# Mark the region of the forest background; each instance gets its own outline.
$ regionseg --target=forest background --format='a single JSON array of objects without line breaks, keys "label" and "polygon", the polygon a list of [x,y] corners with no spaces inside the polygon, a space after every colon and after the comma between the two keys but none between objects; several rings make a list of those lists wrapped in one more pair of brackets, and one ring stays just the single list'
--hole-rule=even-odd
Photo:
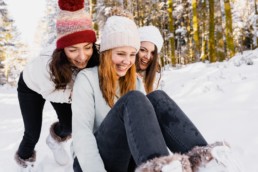
[{"label": "forest background", "polygon": [[[98,35],[102,34],[100,24],[104,22],[104,16],[109,13],[110,7],[119,6],[133,13],[137,26],[152,25],[158,26],[164,38],[164,45],[160,57],[160,62],[162,66],[180,67],[180,66],[201,61],[210,63],[227,61],[237,53],[241,53],[245,50],[252,50],[257,48],[258,36],[258,15],[257,8],[258,0],[130,0],[85,0],[85,10],[89,12],[93,19],[95,29]],[[37,31],[34,35],[33,47],[23,42],[15,21],[10,14],[8,4],[4,0],[0,0],[0,85],[7,84],[16,85],[19,74],[27,62],[36,57],[50,55],[54,49],[56,37],[55,25],[58,9],[57,0],[47,0],[45,3],[44,14],[37,25]]]}]

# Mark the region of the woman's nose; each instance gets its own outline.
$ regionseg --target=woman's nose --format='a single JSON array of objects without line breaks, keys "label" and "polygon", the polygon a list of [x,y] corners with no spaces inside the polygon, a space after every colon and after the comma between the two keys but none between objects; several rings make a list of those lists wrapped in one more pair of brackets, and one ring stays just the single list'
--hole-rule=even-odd
[{"label": "woman's nose", "polygon": [[80,61],[84,61],[86,59],[86,55],[83,51],[79,51],[79,57]]},{"label": "woman's nose", "polygon": [[130,56],[126,56],[123,60],[122,63],[125,64],[130,64]]},{"label": "woman's nose", "polygon": [[151,55],[151,53],[147,52],[146,51],[145,58],[150,59]]}]

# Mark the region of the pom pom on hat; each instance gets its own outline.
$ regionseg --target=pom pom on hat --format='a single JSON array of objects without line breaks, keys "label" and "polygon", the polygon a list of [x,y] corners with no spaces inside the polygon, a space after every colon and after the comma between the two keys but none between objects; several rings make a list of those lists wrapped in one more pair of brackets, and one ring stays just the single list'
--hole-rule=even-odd
[{"label": "pom pom on hat", "polygon": [[163,45],[163,38],[158,28],[154,26],[144,26],[138,29],[140,37],[140,40],[141,42],[146,41],[151,42],[156,45],[156,46],[158,50],[158,54],[161,50]]},{"label": "pom pom on hat", "polygon": [[57,49],[61,49],[66,47],[80,43],[87,42],[93,43],[96,42],[96,35],[94,30],[93,29],[92,25],[92,21],[89,15],[85,12],[84,7],[84,0],[58,0],[59,8],[60,6],[60,11],[57,17],[56,25],[57,33],[57,38],[56,47]]},{"label": "pom pom on hat", "polygon": [[80,9],[84,8],[84,0],[58,0],[58,4],[60,8],[60,9],[68,11],[76,11]]}]

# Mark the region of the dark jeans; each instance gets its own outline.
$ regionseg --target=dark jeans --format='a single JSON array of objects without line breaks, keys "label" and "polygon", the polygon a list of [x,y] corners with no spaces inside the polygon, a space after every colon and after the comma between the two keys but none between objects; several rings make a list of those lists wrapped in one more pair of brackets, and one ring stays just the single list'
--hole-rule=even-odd
[{"label": "dark jeans", "polygon": [[[119,100],[110,111],[96,132],[95,135],[99,150],[101,156],[107,171],[114,172],[125,172],[132,168],[129,164],[132,157],[136,166],[153,158],[168,155],[167,147],[173,152],[184,153],[190,150],[195,146],[203,146],[208,144],[198,130],[176,103],[163,91],[158,90],[151,93],[146,96],[137,91],[131,91],[121,98]],[[79,164],[78,161],[74,161],[74,166],[78,168]]]},{"label": "dark jeans", "polygon": [[[45,103],[45,99],[39,94],[28,88],[23,79],[22,72],[18,82],[18,88],[17,88],[20,107],[23,119],[24,125],[25,130],[23,138],[19,146],[18,150],[18,154],[21,158],[25,159],[30,158],[32,154],[39,139],[41,130],[43,109]],[[55,127],[54,130],[57,135],[63,138],[71,134],[71,121],[72,117],[71,104],[63,103],[55,103],[51,102],[51,103],[57,114],[59,121]]]}]

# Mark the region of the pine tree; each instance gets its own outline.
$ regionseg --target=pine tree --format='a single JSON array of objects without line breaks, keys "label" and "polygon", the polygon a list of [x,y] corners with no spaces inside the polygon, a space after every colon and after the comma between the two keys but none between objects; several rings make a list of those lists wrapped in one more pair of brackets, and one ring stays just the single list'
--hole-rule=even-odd
[{"label": "pine tree", "polygon": [[27,48],[21,41],[19,36],[20,36],[15,25],[14,26],[14,21],[10,16],[7,9],[7,4],[2,0],[0,0],[0,24],[1,22],[0,29],[0,81],[1,79],[0,84],[10,83],[11,84],[16,84],[16,78],[17,80],[19,74],[26,62],[26,60],[24,57],[28,54],[27,49]]},{"label": "pine tree", "polygon": [[56,36],[56,20],[57,16],[58,8],[57,2],[54,0],[48,0],[46,3],[46,7],[44,12],[44,16],[40,21],[38,25],[39,29],[42,31],[37,33],[40,34],[38,37],[41,38],[39,44],[42,45],[40,46],[45,48],[41,50],[41,55],[52,55],[52,53],[54,49],[49,49],[45,47],[55,47]]}]

